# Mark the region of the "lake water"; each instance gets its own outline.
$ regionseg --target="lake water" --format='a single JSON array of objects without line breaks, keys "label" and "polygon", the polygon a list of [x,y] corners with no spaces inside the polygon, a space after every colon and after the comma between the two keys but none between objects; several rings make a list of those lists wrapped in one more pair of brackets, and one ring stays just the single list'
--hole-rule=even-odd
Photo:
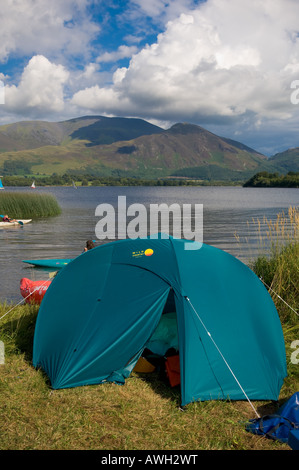
[{"label": "lake water", "polygon": [[[117,208],[118,196],[126,196],[127,206],[136,203],[145,205],[166,203],[169,207],[172,203],[187,204],[203,204],[203,241],[228,252],[245,262],[257,255],[259,250],[257,230],[251,219],[263,221],[264,217],[275,220],[278,213],[287,211],[290,206],[299,206],[299,189],[220,187],[80,187],[76,189],[69,187],[50,187],[48,188],[38,188],[34,191],[55,195],[62,209],[62,215],[53,218],[36,220],[27,225],[0,229],[0,302],[5,300],[17,302],[22,299],[19,289],[20,278],[25,277],[35,280],[48,279],[49,270],[34,268],[21,261],[28,259],[55,258],[73,258],[82,252],[87,239],[96,239],[95,227],[100,218],[95,216],[95,209],[99,204],[108,203]],[[29,188],[9,188],[8,191],[33,191]],[[98,243],[106,243],[107,239]]]}]

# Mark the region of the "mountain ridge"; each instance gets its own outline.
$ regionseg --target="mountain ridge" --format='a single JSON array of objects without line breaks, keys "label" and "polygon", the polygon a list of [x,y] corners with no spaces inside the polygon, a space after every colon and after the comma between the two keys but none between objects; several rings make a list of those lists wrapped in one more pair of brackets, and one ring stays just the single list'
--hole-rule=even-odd
[{"label": "mountain ridge", "polygon": [[49,175],[53,173],[62,174],[66,172],[95,174],[99,176],[122,175],[141,177],[187,177],[207,179],[244,180],[259,171],[292,171],[292,164],[288,162],[288,156],[293,158],[292,153],[283,156],[275,155],[269,159],[264,155],[240,142],[224,137],[218,136],[200,126],[189,123],[176,123],[167,130],[143,120],[136,118],[110,117],[93,115],[74,118],[60,122],[38,121],[24,121],[0,126],[0,174],[38,174]]}]

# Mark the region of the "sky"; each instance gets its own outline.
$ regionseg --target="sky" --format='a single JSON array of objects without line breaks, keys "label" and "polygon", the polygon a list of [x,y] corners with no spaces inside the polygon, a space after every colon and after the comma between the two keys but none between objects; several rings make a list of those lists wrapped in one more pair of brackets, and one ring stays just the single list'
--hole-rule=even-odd
[{"label": "sky", "polygon": [[117,116],[142,118],[165,129],[178,122],[186,122],[199,125],[215,133],[241,142],[268,156],[299,145],[298,125],[299,111],[299,0],[42,0],[6,0],[0,4],[0,124],[29,120],[59,121],[89,115]]}]

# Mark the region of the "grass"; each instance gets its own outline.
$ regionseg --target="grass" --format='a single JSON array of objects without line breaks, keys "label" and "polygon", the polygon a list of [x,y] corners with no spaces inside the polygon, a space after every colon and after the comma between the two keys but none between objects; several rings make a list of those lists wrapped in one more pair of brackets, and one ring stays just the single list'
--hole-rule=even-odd
[{"label": "grass", "polygon": [[44,217],[56,216],[60,214],[61,210],[55,197],[49,194],[16,192],[9,192],[3,191],[0,195],[0,208],[1,214],[8,214],[10,218],[29,219],[34,219]]},{"label": "grass", "polygon": [[[246,402],[215,401],[189,404],[182,412],[180,408],[180,392],[176,389],[171,389],[162,376],[155,372],[151,374],[133,374],[123,386],[108,384],[60,390],[51,390],[46,376],[39,370],[35,370],[32,365],[32,345],[37,307],[27,305],[18,307],[0,322],[0,337],[5,345],[5,364],[0,367],[0,412],[2,428],[6,431],[1,435],[0,450],[176,450],[180,451],[195,450],[288,450],[289,446],[247,433],[244,428],[245,422],[254,417],[250,405]],[[288,364],[289,374],[281,393],[281,404],[298,389],[298,365]],[[261,415],[276,411],[277,406],[271,402],[255,402],[254,405]],[[10,306],[6,305],[0,307],[0,316],[4,315]],[[289,333],[287,354],[290,358],[290,341],[294,335]]]},{"label": "grass", "polygon": [[[289,446],[245,432],[245,422],[255,417],[249,403],[245,401],[214,401],[193,403],[180,410],[180,391],[176,388],[170,388],[163,374],[156,372],[149,374],[132,373],[124,386],[105,384],[52,391],[46,377],[41,370],[35,370],[32,365],[32,348],[35,323],[38,307],[33,305],[16,306],[11,313],[3,317],[12,307],[7,305],[0,305],[0,339],[5,343],[5,364],[0,367],[0,412],[2,428],[6,430],[0,439],[0,450],[157,450],[161,451],[172,450],[183,451],[194,450],[290,450]],[[281,216],[277,225],[269,223],[270,253],[261,261],[257,260],[253,268],[265,277],[273,289],[278,291],[284,299],[296,309],[298,302],[298,256],[297,228],[298,224],[297,212],[291,209],[285,222]],[[257,401],[254,405],[260,415],[272,413],[294,393],[299,389],[299,365],[290,361],[293,350],[292,343],[299,338],[298,316],[272,293],[282,324],[286,348],[288,375],[281,390],[279,403]]]},{"label": "grass", "polygon": [[[180,410],[180,392],[176,389],[171,389],[158,373],[148,374],[134,374],[129,378],[124,386],[106,384],[53,391],[49,386],[47,379],[40,370],[36,370],[31,366],[32,342],[37,307],[28,305],[16,308],[1,325],[1,338],[5,345],[6,357],[5,365],[0,366],[0,390],[1,394],[0,411],[2,426],[5,430],[1,437],[0,450],[176,450],[180,451],[195,450],[268,450],[289,449],[288,446],[249,434],[244,428],[244,423],[252,417],[252,410],[247,402],[225,402],[215,401],[189,404],[184,411]],[[263,415],[274,408],[272,403],[254,403]],[[292,390],[292,383],[289,378],[282,397],[287,397]],[[0,309],[0,317],[7,308],[7,304]]]}]

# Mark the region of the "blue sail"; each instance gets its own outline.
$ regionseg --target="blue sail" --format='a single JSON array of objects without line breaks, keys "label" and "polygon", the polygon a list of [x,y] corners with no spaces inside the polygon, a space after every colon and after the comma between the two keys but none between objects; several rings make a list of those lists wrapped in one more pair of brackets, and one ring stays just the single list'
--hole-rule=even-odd
[{"label": "blue sail", "polygon": [[4,189],[1,179],[0,180],[0,190],[3,189]]}]

